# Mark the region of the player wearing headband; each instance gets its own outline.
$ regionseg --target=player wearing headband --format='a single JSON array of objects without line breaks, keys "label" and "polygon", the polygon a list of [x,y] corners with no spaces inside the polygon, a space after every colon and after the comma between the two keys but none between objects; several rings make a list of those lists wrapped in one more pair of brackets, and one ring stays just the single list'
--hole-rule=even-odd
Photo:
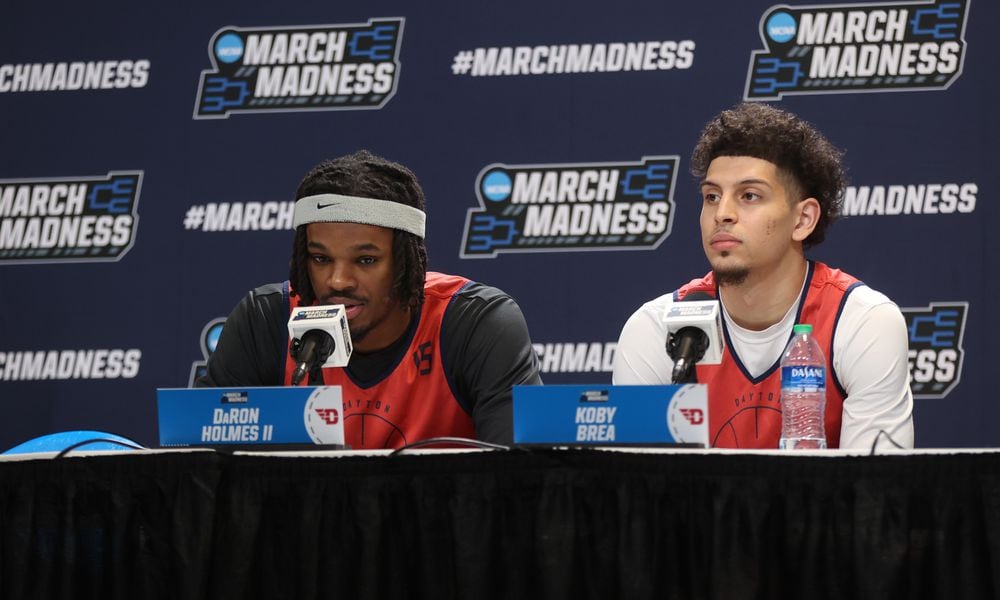
[{"label": "player wearing headband", "polygon": [[424,195],[414,174],[406,167],[362,151],[317,165],[298,187],[293,223],[295,230],[288,282],[257,287],[237,305],[228,318],[199,386],[288,386],[294,363],[289,357],[287,323],[291,311],[299,306],[341,304],[345,305],[354,349],[347,368],[315,368],[309,375],[309,385],[341,385],[343,390],[345,438],[351,448],[393,448],[433,437],[464,437],[505,444],[512,441],[511,390],[513,385],[542,383],[523,316],[515,301],[501,290],[460,277],[426,271]]}]

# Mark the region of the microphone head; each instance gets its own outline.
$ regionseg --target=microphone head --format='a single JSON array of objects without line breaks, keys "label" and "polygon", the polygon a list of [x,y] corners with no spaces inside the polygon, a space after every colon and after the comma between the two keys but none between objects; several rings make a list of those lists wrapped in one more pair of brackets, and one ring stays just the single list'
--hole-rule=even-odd
[{"label": "microphone head", "polygon": [[682,344],[686,343],[691,345],[691,355],[694,361],[702,361],[710,343],[709,337],[701,327],[690,326],[682,328],[676,332],[672,332],[668,334],[666,347],[669,356],[676,360],[681,349]]},{"label": "microphone head", "polygon": [[[290,344],[289,351],[294,358],[298,350],[296,343],[300,345],[305,342],[305,336],[313,331],[325,333],[328,341],[333,347],[328,350],[328,355],[323,358],[322,367],[342,367],[347,365],[353,349],[350,336],[345,307],[341,305],[323,305],[319,306],[298,307],[292,310],[288,322],[288,329]],[[322,350],[325,344],[320,343],[317,350]],[[318,338],[314,343],[319,343]]]},{"label": "microphone head", "polygon": [[291,357],[296,360],[296,366],[292,374],[291,381],[292,385],[298,385],[307,374],[312,367],[324,364],[336,348],[336,344],[332,336],[327,332],[321,329],[311,329],[305,333],[301,339],[297,338],[292,339],[289,349]]},{"label": "microphone head", "polygon": [[698,341],[692,349],[703,355],[696,360],[703,364],[720,364],[725,347],[721,321],[721,309],[719,301],[702,292],[694,292],[689,294],[681,301],[673,303],[666,311],[663,318],[667,334],[666,349],[671,358],[676,360],[678,347],[682,336],[678,335],[686,328],[697,328],[705,337],[693,336]]},{"label": "microphone head", "polygon": [[316,357],[315,360],[319,363],[325,362],[336,347],[335,339],[327,332],[321,329],[311,329],[304,334],[301,338],[294,338],[290,340],[289,352],[292,358],[298,360],[305,357],[300,355],[307,353]]}]

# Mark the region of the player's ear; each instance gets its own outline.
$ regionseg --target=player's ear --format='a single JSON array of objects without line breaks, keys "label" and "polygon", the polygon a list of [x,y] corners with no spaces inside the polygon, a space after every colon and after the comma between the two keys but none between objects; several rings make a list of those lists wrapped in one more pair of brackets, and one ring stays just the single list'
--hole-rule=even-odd
[{"label": "player's ear", "polygon": [[821,214],[821,208],[817,199],[809,197],[799,201],[793,208],[795,215],[795,226],[792,233],[792,240],[801,242],[810,236],[817,225]]}]

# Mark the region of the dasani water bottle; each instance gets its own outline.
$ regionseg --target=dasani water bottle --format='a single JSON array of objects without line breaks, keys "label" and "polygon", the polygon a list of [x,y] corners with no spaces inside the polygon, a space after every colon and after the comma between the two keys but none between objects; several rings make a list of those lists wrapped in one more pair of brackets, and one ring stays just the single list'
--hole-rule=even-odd
[{"label": "dasani water bottle", "polygon": [[812,335],[812,324],[796,324],[793,329],[793,336],[783,354],[780,365],[781,375],[782,429],[778,447],[782,449],[822,449],[827,448],[824,425],[824,414],[826,395],[826,361],[820,345]]}]

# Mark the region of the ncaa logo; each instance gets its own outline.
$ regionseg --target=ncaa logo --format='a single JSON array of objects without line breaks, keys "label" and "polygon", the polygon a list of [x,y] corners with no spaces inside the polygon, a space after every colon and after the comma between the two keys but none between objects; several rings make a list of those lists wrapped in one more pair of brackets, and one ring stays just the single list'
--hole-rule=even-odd
[{"label": "ncaa logo", "polygon": [[767,21],[765,29],[769,38],[776,43],[784,43],[794,39],[797,29],[797,24],[794,18],[788,12],[775,12]]},{"label": "ncaa logo", "polygon": [[499,170],[495,170],[484,176],[482,180],[482,193],[483,197],[492,202],[498,202],[506,200],[510,197],[512,190],[512,181],[509,175],[505,171]]},{"label": "ncaa logo", "polygon": [[244,46],[243,39],[239,36],[233,33],[228,33],[221,36],[215,44],[215,54],[218,61],[222,63],[230,64],[238,61],[243,57],[244,51]]}]

